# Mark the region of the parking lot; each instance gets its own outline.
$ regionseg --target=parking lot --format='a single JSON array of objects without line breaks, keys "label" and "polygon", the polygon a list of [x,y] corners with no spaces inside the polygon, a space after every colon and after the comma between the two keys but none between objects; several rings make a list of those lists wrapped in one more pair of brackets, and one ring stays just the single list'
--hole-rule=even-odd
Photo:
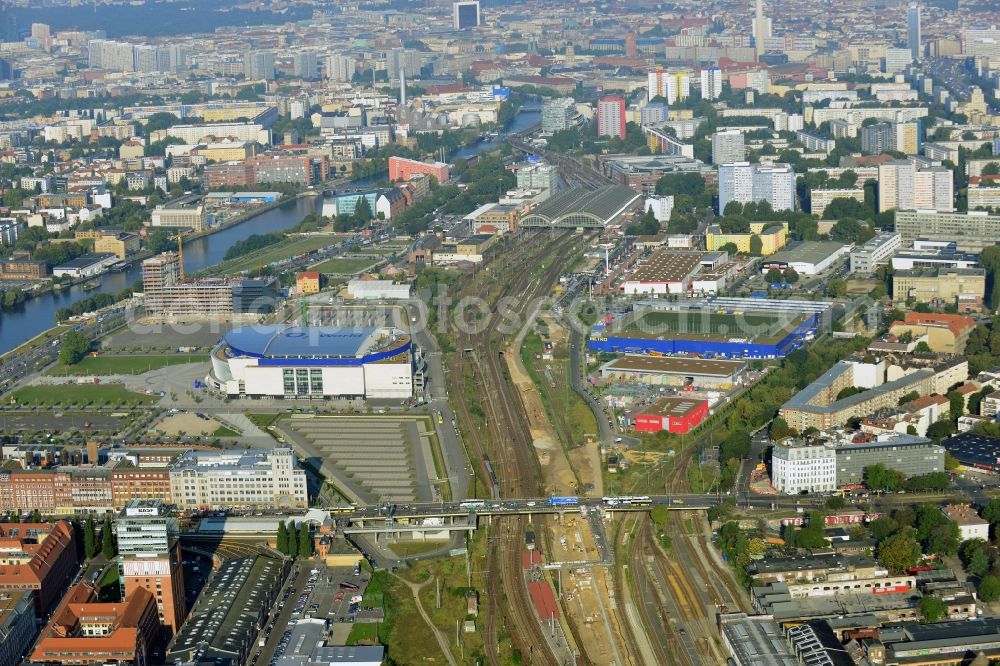
[{"label": "parking lot", "polygon": [[288,646],[292,630],[298,621],[305,618],[327,619],[332,644],[344,644],[357,614],[373,615],[351,600],[360,598],[368,579],[368,573],[358,570],[344,567],[333,568],[307,562],[296,566],[272,613],[262,634],[266,645],[259,647],[251,662],[255,666],[275,666],[277,660]]}]

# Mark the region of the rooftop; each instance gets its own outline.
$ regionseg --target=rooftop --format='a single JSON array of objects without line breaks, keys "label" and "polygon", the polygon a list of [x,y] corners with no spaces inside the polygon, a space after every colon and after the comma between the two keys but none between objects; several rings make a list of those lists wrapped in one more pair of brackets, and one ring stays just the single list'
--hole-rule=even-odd
[{"label": "rooftop", "polygon": [[612,185],[592,190],[577,187],[568,189],[546,200],[523,218],[522,224],[529,226],[542,226],[566,224],[571,225],[582,223],[584,218],[590,222],[603,226],[614,222],[622,212],[642,198],[642,195],[629,187]]},{"label": "rooftop", "polygon": [[706,401],[697,399],[673,397],[665,397],[655,403],[647,408],[641,409],[642,413],[658,415],[663,417],[672,418],[680,418],[689,414],[703,404]]},{"label": "rooftop", "polygon": [[750,617],[743,613],[735,613],[720,616],[719,622],[727,643],[734,652],[735,663],[741,666],[793,666],[799,664],[799,660],[790,650],[776,622],[769,618]]},{"label": "rooftop", "polygon": [[710,360],[697,358],[675,357],[660,357],[640,355],[626,355],[607,364],[605,368],[609,370],[618,371],[653,372],[682,374],[717,377],[728,377],[741,371],[746,365],[745,361],[735,360]]},{"label": "rooftop", "polygon": [[378,328],[372,326],[366,327],[307,327],[273,325],[269,326],[257,326],[233,329],[225,335],[225,341],[235,354],[275,358],[281,357],[356,357],[362,354],[364,349],[370,346]]},{"label": "rooftop", "polygon": [[778,262],[792,263],[796,262],[817,264],[821,262],[842,249],[846,245],[836,241],[801,241],[791,244],[766,258],[765,263]]},{"label": "rooftop", "polygon": [[666,282],[679,282],[696,272],[701,261],[702,253],[698,252],[689,252],[662,250],[656,252],[631,274],[625,278],[625,282],[653,283]]}]

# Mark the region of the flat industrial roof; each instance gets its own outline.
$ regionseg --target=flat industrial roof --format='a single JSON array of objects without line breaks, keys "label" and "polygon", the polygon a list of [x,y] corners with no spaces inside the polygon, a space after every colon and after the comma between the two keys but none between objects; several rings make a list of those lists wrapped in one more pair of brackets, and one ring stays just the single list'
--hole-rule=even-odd
[{"label": "flat industrial roof", "polygon": [[696,271],[701,261],[703,253],[699,252],[668,250],[664,249],[656,252],[635,271],[625,278],[624,282],[654,283],[675,282],[680,282]]},{"label": "flat industrial roof", "polygon": [[765,265],[771,262],[778,262],[793,263],[798,262],[816,264],[821,262],[845,247],[845,244],[835,241],[801,241],[789,245],[764,259]]},{"label": "flat industrial roof", "polygon": [[943,447],[962,462],[986,465],[993,467],[1000,465],[1000,438],[991,437],[973,432],[965,432],[941,441]]},{"label": "flat industrial roof", "polygon": [[607,364],[605,368],[609,370],[710,376],[715,377],[728,377],[741,371],[746,365],[745,361],[735,360],[713,360],[683,357],[666,357],[635,355],[626,355]]},{"label": "flat industrial roof", "polygon": [[649,407],[641,410],[642,414],[650,414],[668,418],[681,418],[689,414],[705,402],[704,400],[680,397],[666,397],[661,399]]}]

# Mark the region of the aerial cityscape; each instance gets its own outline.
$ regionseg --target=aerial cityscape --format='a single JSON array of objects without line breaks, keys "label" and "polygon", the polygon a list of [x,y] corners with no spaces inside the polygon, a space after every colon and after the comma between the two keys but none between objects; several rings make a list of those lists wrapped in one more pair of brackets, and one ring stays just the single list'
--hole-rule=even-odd
[{"label": "aerial cityscape", "polygon": [[604,666],[977,666],[1000,663],[1000,10],[997,0],[259,0],[0,0],[0,665],[185,666]]}]

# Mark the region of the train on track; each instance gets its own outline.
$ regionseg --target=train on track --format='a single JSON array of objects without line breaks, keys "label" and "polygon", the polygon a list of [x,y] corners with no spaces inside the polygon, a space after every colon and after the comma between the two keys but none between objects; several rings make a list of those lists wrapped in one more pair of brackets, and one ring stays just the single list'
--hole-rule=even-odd
[{"label": "train on track", "polygon": [[606,496],[602,498],[602,503],[610,507],[619,506],[652,506],[652,499],[648,496]]},{"label": "train on track", "polygon": [[494,468],[488,455],[483,455],[483,462],[490,488],[491,496],[495,499],[500,499],[500,487]]}]

